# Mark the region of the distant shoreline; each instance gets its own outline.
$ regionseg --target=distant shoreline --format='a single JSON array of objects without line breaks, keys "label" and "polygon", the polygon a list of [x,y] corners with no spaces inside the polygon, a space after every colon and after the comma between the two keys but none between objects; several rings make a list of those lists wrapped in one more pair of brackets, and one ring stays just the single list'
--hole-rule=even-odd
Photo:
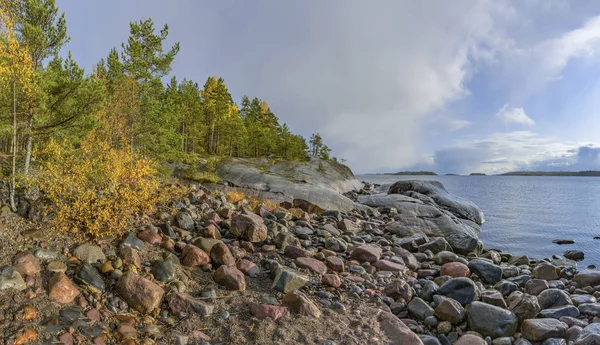
[{"label": "distant shoreline", "polygon": [[415,172],[403,171],[404,172],[390,173],[372,173],[358,174],[361,175],[368,175],[391,176],[552,176],[567,177],[571,176],[582,177],[600,177],[600,171],[577,171],[579,172],[571,171],[557,171],[553,172],[543,171],[519,171],[488,175],[481,173],[472,173],[468,175],[450,174],[446,174],[440,175],[434,172],[422,171]]}]

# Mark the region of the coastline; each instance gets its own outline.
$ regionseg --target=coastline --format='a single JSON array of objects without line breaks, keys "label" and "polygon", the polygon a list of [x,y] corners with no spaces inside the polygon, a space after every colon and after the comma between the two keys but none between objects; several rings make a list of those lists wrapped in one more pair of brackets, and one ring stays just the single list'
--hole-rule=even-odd
[{"label": "coastline", "polygon": [[[588,333],[595,334],[600,310],[600,271],[577,271],[571,260],[535,260],[487,249],[477,236],[485,217],[474,203],[451,194],[439,183],[405,180],[391,187],[387,194],[375,197],[371,183],[344,195],[372,206],[345,212],[334,210],[315,211],[311,203],[253,204],[249,197],[233,198],[225,192],[193,185],[187,197],[174,201],[127,234],[107,242],[89,243],[53,236],[35,229],[21,231],[20,244],[8,233],[0,233],[6,248],[1,261],[5,266],[0,281],[1,299],[14,301],[2,312],[15,322],[0,324],[0,333],[9,335],[7,344],[52,341],[81,337],[97,343],[146,344],[281,344],[470,344],[538,344],[555,337],[583,345]],[[34,333],[35,340],[23,341]]]}]

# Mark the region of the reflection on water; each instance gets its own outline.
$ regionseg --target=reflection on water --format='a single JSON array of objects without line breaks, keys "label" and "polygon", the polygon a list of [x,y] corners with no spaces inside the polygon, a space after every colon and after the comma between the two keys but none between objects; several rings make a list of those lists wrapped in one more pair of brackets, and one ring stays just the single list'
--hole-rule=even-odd
[{"label": "reflection on water", "polygon": [[[434,180],[441,181],[449,192],[469,199],[476,203],[484,212],[486,221],[482,226],[483,230],[480,237],[487,248],[497,248],[512,254],[525,254],[533,258],[549,257],[554,254],[562,255],[565,250],[572,249],[583,250],[586,259],[577,266],[581,269],[592,263],[600,267],[600,240],[594,240],[593,236],[600,236],[600,177],[532,177],[510,176],[401,176],[379,175],[358,175],[359,180],[382,184],[409,179]],[[553,245],[552,240],[559,239],[574,239],[575,245]]]}]

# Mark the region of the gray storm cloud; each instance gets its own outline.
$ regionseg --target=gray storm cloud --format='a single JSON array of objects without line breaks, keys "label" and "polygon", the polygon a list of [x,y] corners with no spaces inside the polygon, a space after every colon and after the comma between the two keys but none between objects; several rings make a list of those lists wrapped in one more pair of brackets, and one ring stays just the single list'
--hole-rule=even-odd
[{"label": "gray storm cloud", "polygon": [[[448,170],[513,169],[523,162],[540,162],[554,157],[552,145],[575,150],[579,146],[546,143],[537,154],[526,148],[516,148],[508,141],[492,137],[497,128],[482,129],[495,112],[468,117],[454,112],[452,106],[472,96],[507,103],[520,110],[524,99],[540,85],[559,78],[562,70],[571,59],[588,56],[600,39],[600,17],[587,20],[593,1],[581,6],[571,6],[569,1],[498,2],[485,0],[435,1],[271,1],[265,0],[204,2],[181,0],[167,6],[160,0],[129,1],[122,4],[118,12],[103,2],[79,2],[59,0],[59,7],[66,12],[72,38],[70,46],[77,60],[88,69],[115,46],[127,39],[128,21],[152,17],[158,26],[168,22],[170,29],[169,42],[180,41],[182,48],[173,65],[173,74],[203,83],[209,75],[223,76],[237,101],[245,94],[267,100],[274,112],[295,131],[307,137],[314,131],[319,131],[336,156],[345,159],[356,172],[366,172],[429,166],[433,164]],[[492,95],[478,93],[479,89],[469,90],[469,82],[484,69],[503,92]],[[467,146],[454,140],[466,130],[480,138]],[[510,121],[534,125],[524,112]],[[547,27],[548,18],[562,26],[563,30]],[[535,116],[535,127],[544,121]],[[574,16],[578,22],[564,22]],[[447,132],[433,131],[443,127]]]}]

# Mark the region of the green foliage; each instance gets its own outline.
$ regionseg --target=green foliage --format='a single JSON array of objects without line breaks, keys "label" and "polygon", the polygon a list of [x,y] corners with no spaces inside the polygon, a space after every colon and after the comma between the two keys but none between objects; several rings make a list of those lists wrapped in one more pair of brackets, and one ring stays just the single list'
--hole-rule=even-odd
[{"label": "green foliage", "polygon": [[[306,140],[300,135],[294,134],[286,123],[282,123],[265,100],[244,96],[237,106],[223,78],[210,76],[201,87],[197,82],[172,76],[169,82],[163,84],[180,49],[179,42],[165,47],[169,32],[168,26],[156,27],[151,18],[130,23],[128,39],[117,48],[111,49],[106,57],[100,60],[91,73],[86,74],[69,53],[65,58],[57,55],[69,40],[65,17],[55,5],[55,0],[6,0],[17,15],[16,31],[19,39],[28,50],[35,72],[35,82],[31,83],[36,92],[26,97],[17,89],[17,97],[28,99],[18,104],[17,112],[24,114],[18,125],[22,127],[20,148],[26,146],[27,136],[35,136],[35,146],[42,149],[50,140],[58,138],[76,146],[94,130],[115,149],[129,147],[132,151],[160,161],[180,162],[196,165],[208,157],[264,157],[273,160],[306,160],[309,150]],[[2,138],[8,138],[11,132],[9,119],[0,118],[0,151],[7,152],[7,144],[2,145]],[[0,111],[7,114],[12,106],[12,94],[3,89],[0,93]],[[329,160],[330,151],[321,140],[315,155]]]}]

